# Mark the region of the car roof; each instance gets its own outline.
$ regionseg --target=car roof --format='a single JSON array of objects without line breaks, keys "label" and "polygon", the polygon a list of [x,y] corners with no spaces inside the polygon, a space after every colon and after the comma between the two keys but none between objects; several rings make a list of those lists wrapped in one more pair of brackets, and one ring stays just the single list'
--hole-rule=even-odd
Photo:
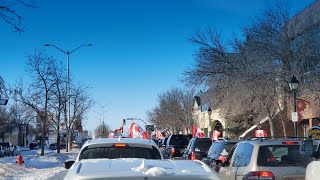
[{"label": "car roof", "polygon": [[[285,142],[289,142],[289,143],[286,144],[289,145],[295,145],[299,144],[299,145],[301,144],[303,140],[297,139],[268,139],[257,138],[255,139],[251,139],[240,142],[238,143],[249,143],[259,145],[263,144],[274,145],[281,145],[285,143]],[[298,144],[290,144],[290,142],[297,142],[296,143]]]},{"label": "car roof", "polygon": [[131,159],[93,159],[83,160],[73,165],[72,169],[69,169],[66,178],[71,179],[82,179],[82,177],[103,178],[139,179],[144,179],[147,177],[158,179],[185,179],[185,180],[198,178],[196,179],[219,179],[218,175],[208,166],[203,163],[203,162],[195,160],[196,161],[184,160],[156,160],[133,158]]}]

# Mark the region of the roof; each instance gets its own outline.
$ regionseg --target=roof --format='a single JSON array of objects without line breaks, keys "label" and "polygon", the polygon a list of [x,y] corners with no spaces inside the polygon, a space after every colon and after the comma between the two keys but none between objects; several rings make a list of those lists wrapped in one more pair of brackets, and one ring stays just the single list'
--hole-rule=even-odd
[{"label": "roof", "polygon": [[156,160],[134,159],[91,159],[89,160],[85,160],[75,163],[71,169],[70,168],[65,178],[69,180],[77,179],[96,178],[106,179],[110,178],[129,179],[146,179],[150,178],[155,179],[182,179],[186,180],[191,179],[220,179],[218,175],[208,166],[202,162],[197,160],[193,161],[187,160]]}]

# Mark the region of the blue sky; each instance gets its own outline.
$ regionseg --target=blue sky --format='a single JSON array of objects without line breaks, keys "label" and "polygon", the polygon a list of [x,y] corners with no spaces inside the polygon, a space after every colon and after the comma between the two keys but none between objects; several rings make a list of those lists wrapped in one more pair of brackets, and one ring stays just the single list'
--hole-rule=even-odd
[{"label": "blue sky", "polygon": [[[104,111],[105,122],[115,129],[121,125],[123,118],[135,117],[147,120],[146,112],[150,110],[157,105],[157,95],[173,87],[183,87],[181,80],[183,71],[191,67],[193,63],[193,54],[197,47],[187,41],[193,31],[199,28],[213,27],[222,32],[223,36],[227,39],[236,33],[264,8],[276,2],[276,0],[138,0],[67,0],[57,0],[53,1],[47,0],[39,1],[35,9],[20,7],[15,8],[18,13],[23,16],[23,25],[25,32],[21,34],[15,33],[11,27],[0,21],[0,60],[2,68],[0,74],[8,84],[12,84],[20,77],[27,80],[28,76],[25,72],[26,57],[36,50],[43,50],[50,56],[66,62],[66,55],[51,47],[42,46],[48,43],[70,51],[84,43],[92,43],[93,47],[83,47],[70,55],[70,70],[73,77],[77,81],[90,86],[89,92],[97,103],[86,116],[85,129],[94,130],[99,122],[99,114],[94,111],[101,113]],[[315,0],[287,0],[288,3],[295,13],[311,4]],[[101,108],[98,104],[106,107]]]}]

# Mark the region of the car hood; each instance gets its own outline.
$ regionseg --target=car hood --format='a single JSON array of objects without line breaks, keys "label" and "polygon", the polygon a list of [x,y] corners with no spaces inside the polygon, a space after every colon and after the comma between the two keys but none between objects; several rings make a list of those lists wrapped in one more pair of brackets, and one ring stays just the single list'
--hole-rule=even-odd
[{"label": "car hood", "polygon": [[91,179],[108,178],[112,179],[116,178],[123,179],[179,179],[220,179],[216,173],[212,171],[212,169],[205,164],[199,161],[179,160],[157,160],[137,159],[133,159],[98,159],[82,160],[76,163],[69,169],[65,179],[71,180],[74,179]]}]

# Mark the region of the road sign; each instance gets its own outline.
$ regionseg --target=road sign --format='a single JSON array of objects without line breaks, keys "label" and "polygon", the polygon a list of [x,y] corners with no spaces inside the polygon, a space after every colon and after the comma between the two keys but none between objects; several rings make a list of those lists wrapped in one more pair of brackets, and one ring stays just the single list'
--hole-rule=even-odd
[{"label": "road sign", "polygon": [[294,122],[298,122],[298,112],[292,112],[292,121]]}]

